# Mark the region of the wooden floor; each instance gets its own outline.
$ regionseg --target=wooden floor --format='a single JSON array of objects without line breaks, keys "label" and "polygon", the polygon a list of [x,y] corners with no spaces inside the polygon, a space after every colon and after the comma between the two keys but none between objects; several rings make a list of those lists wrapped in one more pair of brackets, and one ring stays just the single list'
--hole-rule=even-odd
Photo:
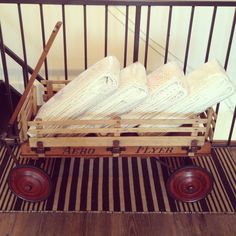
[{"label": "wooden floor", "polygon": [[[54,236],[63,236],[84,235],[107,236],[112,235],[116,236],[121,235],[127,236],[132,235],[149,236],[147,235],[170,236],[212,236],[231,236],[236,235],[236,214],[173,214],[169,213],[163,214],[122,214],[100,213],[0,213],[0,236]],[[236,149],[232,149],[232,153],[236,158]]]},{"label": "wooden floor", "polygon": [[84,213],[59,213],[55,214],[51,213],[2,213],[0,216],[0,236],[39,236],[37,235],[49,236],[56,235],[54,236],[88,235],[104,236],[115,235],[113,236],[124,235],[126,236],[131,235],[149,236],[147,235],[170,236],[206,236],[210,235],[219,236],[230,236],[236,235],[236,215],[208,214],[136,214]]}]

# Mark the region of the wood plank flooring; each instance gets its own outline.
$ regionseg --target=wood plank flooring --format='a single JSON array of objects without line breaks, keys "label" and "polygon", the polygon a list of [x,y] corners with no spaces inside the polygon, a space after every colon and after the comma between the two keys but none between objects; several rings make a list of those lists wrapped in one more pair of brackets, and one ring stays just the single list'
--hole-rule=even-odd
[{"label": "wood plank flooring", "polygon": [[230,236],[236,235],[236,215],[212,214],[136,214],[82,213],[59,213],[55,214],[51,213],[2,213],[0,216],[0,236],[7,236],[61,236],[82,235],[91,236],[89,235],[104,236],[136,235],[145,236],[151,235],[186,236],[206,236],[210,235],[219,236]]}]

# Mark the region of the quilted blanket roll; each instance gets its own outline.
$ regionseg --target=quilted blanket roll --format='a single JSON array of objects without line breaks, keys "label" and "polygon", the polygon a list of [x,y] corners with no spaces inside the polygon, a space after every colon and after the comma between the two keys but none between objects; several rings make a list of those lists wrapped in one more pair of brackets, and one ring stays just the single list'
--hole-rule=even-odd
[{"label": "quilted blanket roll", "polygon": [[[90,108],[86,113],[80,116],[80,119],[88,120],[93,119],[97,120],[102,119],[111,119],[115,117],[120,116],[125,113],[131,110],[146,98],[148,94],[148,90],[146,76],[146,71],[144,66],[141,63],[137,62],[128,66],[120,71],[120,77],[118,89],[111,95],[95,106]],[[75,129],[81,127],[77,125],[72,125],[63,128],[71,129]],[[109,125],[96,125],[97,129],[99,127],[109,127]],[[95,126],[90,125],[86,125],[82,128],[91,128]],[[84,136],[87,134],[80,134],[77,136]],[[70,136],[74,136],[72,133]]]},{"label": "quilted blanket roll", "polygon": [[112,118],[116,116],[119,116],[131,110],[146,98],[148,94],[148,90],[146,76],[146,71],[144,67],[141,63],[136,62],[132,64],[121,70],[120,75],[120,83],[118,88],[113,94],[109,96],[101,102],[87,111],[81,118],[84,119],[97,119]]},{"label": "quilted blanket roll", "polygon": [[[41,119],[45,121],[52,120],[56,120],[73,119],[77,118],[82,114],[89,110],[91,107],[95,106],[106,98],[111,94],[118,88],[119,82],[120,64],[117,58],[110,56],[99,61],[90,67],[73,80],[50,99],[40,108],[36,117]],[[28,134],[31,135],[30,130],[29,130]],[[55,128],[54,126],[49,128]]]},{"label": "quilted blanket roll", "polygon": [[160,67],[153,72],[147,76],[147,80],[148,88],[149,93],[146,99],[138,105],[130,112],[122,116],[122,118],[127,119],[143,119],[141,118],[149,119],[156,115],[155,114],[160,112],[166,109],[175,102],[179,101],[186,97],[187,93],[187,89],[186,84],[183,78],[184,74],[182,70],[179,65],[175,62],[170,62]]},{"label": "quilted blanket roll", "polygon": [[173,103],[169,108],[164,111],[160,113],[156,114],[155,118],[169,118],[167,119],[176,118],[186,118],[190,117],[195,114],[203,112],[209,107],[213,106],[227,98],[231,96],[235,91],[235,87],[234,85],[227,75],[223,67],[216,61],[211,61],[206,63],[186,76],[186,82],[188,83],[189,91],[188,95],[180,101]]}]

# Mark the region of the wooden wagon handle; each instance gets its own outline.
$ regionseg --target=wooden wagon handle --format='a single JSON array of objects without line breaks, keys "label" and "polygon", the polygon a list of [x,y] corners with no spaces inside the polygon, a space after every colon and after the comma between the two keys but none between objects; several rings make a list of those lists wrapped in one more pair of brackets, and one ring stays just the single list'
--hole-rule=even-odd
[{"label": "wooden wagon handle", "polygon": [[11,129],[16,119],[19,112],[22,107],[25,100],[30,91],[35,80],[37,75],[39,72],[44,61],[45,60],[48,53],[60,28],[62,24],[62,22],[57,22],[46,44],[42,53],[34,70],[26,87],[25,90],[22,95],[13,114],[12,115],[8,124],[8,131]]}]

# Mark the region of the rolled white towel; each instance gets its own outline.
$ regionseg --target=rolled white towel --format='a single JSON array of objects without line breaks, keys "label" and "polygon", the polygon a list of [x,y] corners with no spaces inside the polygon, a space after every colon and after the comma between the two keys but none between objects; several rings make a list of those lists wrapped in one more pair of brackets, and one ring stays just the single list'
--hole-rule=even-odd
[{"label": "rolled white towel", "polygon": [[235,91],[235,86],[229,78],[226,73],[224,69],[218,62],[214,60],[206,63],[199,68],[190,73],[186,77],[186,82],[188,83],[189,91],[187,97],[175,103],[163,112],[156,114],[155,118],[186,118],[190,117],[195,114],[203,112],[209,107],[213,106],[227,98],[231,96]]},{"label": "rolled white towel", "polygon": [[[56,120],[73,119],[78,118],[81,114],[85,113],[88,109],[102,101],[115,91],[118,88],[119,82],[120,64],[117,58],[110,56],[99,61],[90,67],[73,80],[50,99],[40,108],[36,117],[34,118],[39,118],[45,121],[52,120]],[[29,130],[28,134],[31,135]]]},{"label": "rolled white towel", "polygon": [[[120,116],[126,112],[127,112],[134,108],[138,104],[146,98],[148,94],[148,90],[146,76],[146,71],[144,66],[141,63],[137,62],[128,66],[120,71],[120,81],[118,89],[111,95],[95,106],[91,108],[84,114],[80,116],[80,120],[88,120],[95,119],[93,120],[106,119],[111,119],[115,117]],[[81,128],[92,128],[96,126],[96,128],[109,127],[109,125],[85,125],[84,126],[72,125],[63,128],[71,129]],[[82,134],[78,136],[83,136],[86,134]]]},{"label": "rolled white towel", "polygon": [[131,110],[146,98],[148,94],[148,90],[146,76],[146,71],[144,67],[140,62],[136,62],[121,70],[120,75],[120,83],[118,89],[111,95],[95,106],[89,109],[86,113],[81,116],[81,119],[97,119],[112,118],[115,116],[119,116]]},{"label": "rolled white towel", "polygon": [[184,74],[179,65],[175,62],[170,62],[160,67],[153,72],[147,76],[147,81],[149,94],[147,98],[130,112],[122,116],[123,119],[143,119],[141,118],[149,119],[156,115],[155,114],[160,112],[166,109],[175,102],[176,102],[184,98],[187,94],[187,90],[185,81],[183,80]]}]

